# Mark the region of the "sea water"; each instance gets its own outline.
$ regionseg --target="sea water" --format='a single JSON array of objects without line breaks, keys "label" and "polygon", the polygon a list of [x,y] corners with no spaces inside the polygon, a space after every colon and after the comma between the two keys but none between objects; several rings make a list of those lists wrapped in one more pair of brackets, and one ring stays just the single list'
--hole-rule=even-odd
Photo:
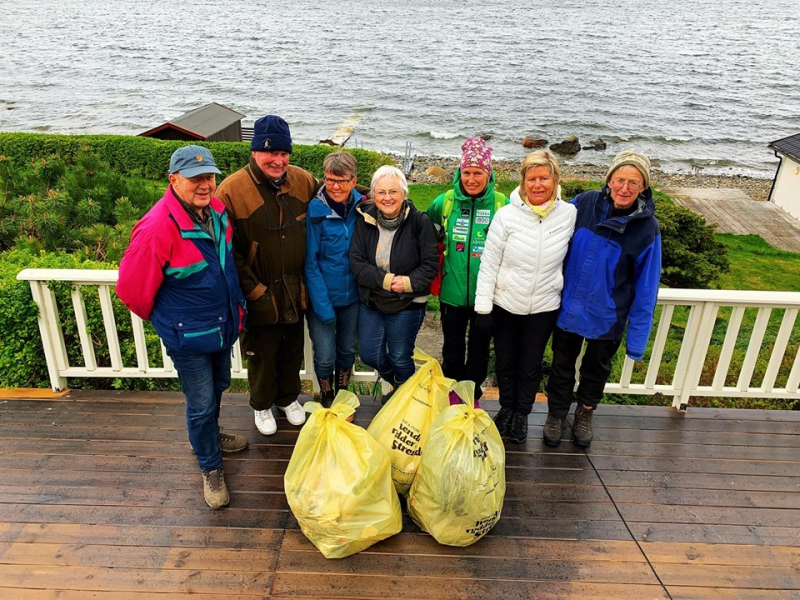
[{"label": "sea water", "polygon": [[519,142],[527,135],[555,142],[577,135],[583,144],[599,137],[609,144],[605,152],[582,151],[570,161],[606,164],[617,151],[631,146],[648,154],[666,170],[704,169],[707,173],[771,174],[777,162],[767,143],[800,131],[800,11],[789,0],[669,0],[600,2],[596,0],[485,1],[417,0],[370,2],[354,0],[281,2],[220,0],[159,2],[139,0],[8,0],[0,9],[0,131],[137,134],[212,101],[244,113],[246,126],[265,113],[281,114],[290,124],[295,141],[308,144],[329,137],[341,121],[354,114],[362,117],[349,144],[402,153],[408,141],[414,153],[456,155],[465,136],[484,135],[498,156],[517,160],[527,152]]}]

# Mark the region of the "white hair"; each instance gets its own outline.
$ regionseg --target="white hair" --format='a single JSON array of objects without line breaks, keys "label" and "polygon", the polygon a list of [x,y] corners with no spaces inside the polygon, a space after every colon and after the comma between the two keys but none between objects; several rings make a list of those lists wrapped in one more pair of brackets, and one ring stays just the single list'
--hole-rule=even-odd
[{"label": "white hair", "polygon": [[392,178],[398,180],[406,198],[408,195],[408,184],[405,175],[401,170],[393,166],[385,165],[378,168],[373,175],[370,186],[372,191],[373,197],[374,195],[376,187],[379,181],[386,178]]}]

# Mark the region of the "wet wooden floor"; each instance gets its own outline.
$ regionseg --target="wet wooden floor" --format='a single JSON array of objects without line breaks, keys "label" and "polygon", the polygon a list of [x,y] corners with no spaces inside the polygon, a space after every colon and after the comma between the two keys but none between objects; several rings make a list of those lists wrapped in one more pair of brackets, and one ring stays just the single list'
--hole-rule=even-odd
[{"label": "wet wooden floor", "polygon": [[[240,599],[536,599],[602,598],[698,600],[786,600],[800,597],[800,412],[689,409],[685,416],[661,407],[601,406],[595,418],[596,439],[587,453],[566,442],[553,451],[540,443],[545,406],[537,402],[527,443],[507,446],[507,495],[501,521],[487,537],[469,548],[441,547],[406,517],[402,533],[351,558],[327,561],[304,537],[287,507],[282,479],[298,430],[279,418],[279,432],[267,439],[256,431],[244,396],[226,394],[221,420],[226,430],[248,435],[250,449],[225,458],[226,476],[232,497],[230,508],[212,512],[203,502],[200,475],[186,437],[181,395],[76,391],[59,399],[0,399],[0,597],[5,600]],[[366,399],[356,422],[365,426],[378,409]],[[498,404],[487,401],[487,409],[493,413]]]}]

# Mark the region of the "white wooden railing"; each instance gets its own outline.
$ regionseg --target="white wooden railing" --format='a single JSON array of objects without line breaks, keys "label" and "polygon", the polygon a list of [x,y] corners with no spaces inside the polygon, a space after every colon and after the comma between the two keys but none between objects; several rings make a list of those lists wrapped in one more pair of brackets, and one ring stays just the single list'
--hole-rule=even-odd
[{"label": "white wooden railing", "polygon": [[[643,365],[647,372],[637,370],[634,378],[634,362],[626,357],[618,381],[610,381],[605,388],[606,393],[673,396],[673,407],[683,410],[687,407],[691,396],[782,398],[797,399],[800,380],[800,357],[795,340],[800,336],[797,317],[800,310],[800,292],[778,292],[660,289],[658,316],[652,337],[652,348]],[[66,377],[104,377],[109,378],[178,377],[165,349],[161,346],[162,364],[153,366],[149,362],[143,321],[131,313],[137,365],[123,364],[112,300],[113,287],[117,280],[117,271],[26,269],[19,273],[18,279],[30,282],[33,298],[40,310],[38,320],[52,388],[56,391],[66,388]],[[46,284],[50,281],[71,282],[71,296],[83,358],[83,365],[69,364],[55,293]],[[97,287],[110,358],[110,366],[99,366],[95,357],[95,348],[89,333],[83,288]],[[766,369],[756,386],[753,376],[773,311],[782,311],[781,322],[770,351]],[[680,349],[672,376],[660,372],[668,339],[680,336]],[[746,352],[738,373],[729,373],[736,344],[740,335],[749,335]],[[714,330],[724,328],[724,338],[715,365],[706,365]],[[232,377],[242,379],[247,377],[238,342],[233,350]],[[749,309],[757,313],[751,330],[741,330],[745,313]],[[375,381],[376,373],[369,371],[354,373],[353,381]],[[704,367],[714,370],[712,385],[699,385]],[[312,364],[311,344],[306,331],[304,354],[306,366]],[[300,371],[301,379],[312,381],[316,392],[317,384],[310,370]],[[735,379],[735,386],[725,384]]]}]

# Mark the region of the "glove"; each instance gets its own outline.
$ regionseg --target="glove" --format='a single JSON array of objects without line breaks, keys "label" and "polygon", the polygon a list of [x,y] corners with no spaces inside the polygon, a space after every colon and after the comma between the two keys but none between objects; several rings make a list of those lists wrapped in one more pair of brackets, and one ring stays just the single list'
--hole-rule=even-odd
[{"label": "glove", "polygon": [[491,336],[493,332],[493,318],[490,312],[489,314],[477,314],[474,321],[474,326],[477,331],[486,336]]}]

